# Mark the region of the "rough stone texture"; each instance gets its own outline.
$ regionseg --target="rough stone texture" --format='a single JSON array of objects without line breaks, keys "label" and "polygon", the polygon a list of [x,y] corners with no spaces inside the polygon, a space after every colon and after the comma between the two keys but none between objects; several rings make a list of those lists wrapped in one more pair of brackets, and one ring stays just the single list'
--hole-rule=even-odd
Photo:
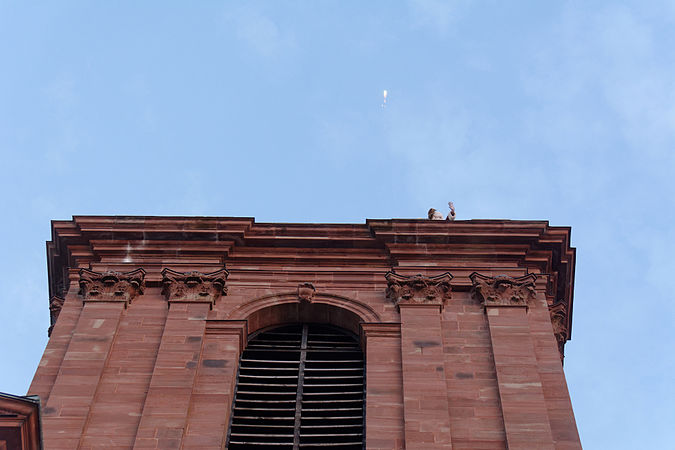
[{"label": "rough stone texture", "polygon": [[31,394],[39,396],[43,407],[48,400],[70,342],[83,305],[81,301],[76,294],[69,294],[65,300],[58,316],[58,321],[53,322],[50,328],[51,335],[32,382],[30,389]]},{"label": "rough stone texture", "polygon": [[129,309],[122,319],[105,369],[99,382],[99,387],[94,400],[85,432],[82,441],[82,448],[128,448],[133,445],[146,398],[149,383],[152,376],[167,314],[166,302],[160,297],[158,288],[154,288],[136,300],[133,308]]},{"label": "rough stone texture", "polygon": [[228,428],[237,373],[237,364],[247,336],[247,326],[245,321],[209,321],[206,328],[200,361],[197,370],[185,432],[183,438],[183,446],[190,448],[221,448],[225,443],[225,436],[222,431]]},{"label": "rough stone texture", "polygon": [[135,448],[178,448],[186,429],[186,424],[202,350],[202,344],[209,307],[209,303],[180,303],[171,305],[167,318],[141,419],[136,436]]},{"label": "rough stone texture", "polygon": [[[51,304],[52,334],[29,391],[41,398],[45,448],[221,448],[225,445],[239,358],[249,334],[266,327],[301,321],[336,324],[360,336],[366,359],[366,443],[368,449],[417,448],[581,448],[561,363],[564,341],[570,338],[575,251],[569,244],[570,229],[531,221],[487,221],[369,220],[364,224],[258,224],[251,218],[120,217],[91,216],[53,222],[53,240],[47,244]],[[80,291],[80,274],[131,273],[143,269],[145,288],[128,296],[111,289],[110,301],[93,300]],[[475,288],[476,271],[485,283],[497,280],[487,302]],[[192,283],[184,291],[174,289],[179,282]]]},{"label": "rough stone texture", "polygon": [[493,449],[506,448],[504,426],[499,396],[499,392],[490,336],[484,308],[472,298],[468,292],[454,293],[453,301],[446,305],[442,320],[443,348],[453,448],[478,448]]},{"label": "rough stone texture", "polygon": [[367,388],[366,396],[368,400],[366,407],[366,436],[369,448],[385,450],[404,447],[404,427],[403,384],[401,365],[401,328],[399,323],[369,323],[362,325],[362,336],[365,341],[367,366],[366,367]]},{"label": "rough stone texture", "polygon": [[486,306],[500,398],[508,446],[509,449],[554,448],[550,425],[532,341],[527,320],[527,312],[524,307],[506,308]]},{"label": "rough stone texture", "polygon": [[443,355],[440,313],[440,306],[415,303],[401,304],[401,339],[405,434],[405,449],[434,449],[451,448],[449,414]]},{"label": "rough stone texture", "polygon": [[56,379],[43,412],[43,432],[46,445],[58,448],[78,448],[90,414],[96,405],[94,401],[99,387],[101,378],[106,367],[113,341],[118,331],[118,325],[124,309],[124,302],[92,302],[84,305],[58,372]]}]

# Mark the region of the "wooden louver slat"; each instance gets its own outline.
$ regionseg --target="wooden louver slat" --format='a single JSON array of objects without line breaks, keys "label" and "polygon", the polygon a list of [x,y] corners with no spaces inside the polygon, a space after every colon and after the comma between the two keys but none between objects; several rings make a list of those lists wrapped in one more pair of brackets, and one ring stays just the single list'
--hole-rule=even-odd
[{"label": "wooden louver slat", "polygon": [[317,449],[322,448],[354,450],[363,448],[364,414],[364,374],[363,355],[355,339],[350,335],[330,326],[314,324],[299,324],[274,329],[259,334],[251,339],[241,358],[236,395],[228,439],[228,449]]}]

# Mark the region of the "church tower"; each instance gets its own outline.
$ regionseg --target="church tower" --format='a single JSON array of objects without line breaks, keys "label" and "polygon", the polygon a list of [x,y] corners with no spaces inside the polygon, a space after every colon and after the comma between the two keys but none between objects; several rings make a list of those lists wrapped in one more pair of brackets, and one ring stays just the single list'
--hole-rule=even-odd
[{"label": "church tower", "polygon": [[571,336],[575,249],[570,247],[570,228],[549,226],[548,222],[496,220],[444,221],[398,219],[368,220],[363,224],[314,224],[256,223],[253,218],[80,216],[52,223],[52,239],[47,245],[51,317],[50,338],[28,394],[40,397],[44,448],[268,449],[526,449],[581,448],[563,369],[564,344]]}]

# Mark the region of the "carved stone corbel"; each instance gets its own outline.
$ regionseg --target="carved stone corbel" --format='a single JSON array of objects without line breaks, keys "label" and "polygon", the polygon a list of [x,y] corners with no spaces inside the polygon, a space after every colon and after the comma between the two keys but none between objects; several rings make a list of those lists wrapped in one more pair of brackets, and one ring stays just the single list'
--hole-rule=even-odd
[{"label": "carved stone corbel", "polygon": [[195,271],[187,272],[179,272],[169,269],[165,269],[161,271],[163,278],[163,292],[166,298],[169,303],[208,303],[212,307],[220,296],[227,294],[226,280],[229,274],[228,270],[224,269],[209,273],[203,273]]},{"label": "carved stone corbel", "polygon": [[385,276],[388,283],[386,294],[397,306],[404,305],[437,305],[443,307],[445,300],[451,298],[451,281],[453,277],[449,272],[433,277],[429,277],[421,275],[407,276],[400,275],[390,271]]},{"label": "carved stone corbel", "polygon": [[561,360],[561,362],[564,358],[564,347],[565,343],[568,339],[569,335],[567,323],[567,308],[565,303],[560,302],[549,306],[549,311],[554,335],[556,339]]},{"label": "carved stone corbel", "polygon": [[298,284],[298,297],[301,302],[306,302],[311,303],[313,298],[316,291],[315,287],[312,283],[306,282]]},{"label": "carved stone corbel", "polygon": [[532,274],[516,278],[505,275],[500,275],[493,277],[482,275],[475,272],[470,275],[473,285],[473,293],[474,297],[481,301],[484,306],[527,306],[529,300],[535,298],[535,285],[536,275]]},{"label": "carved stone corbel", "polygon": [[101,272],[97,272],[87,269],[81,269],[79,273],[80,277],[79,283],[80,287],[80,294],[83,298],[83,302],[124,302],[126,307],[136,296],[142,294],[145,286],[144,278],[146,272],[141,268],[132,271],[124,273],[112,271]]},{"label": "carved stone corbel", "polygon": [[64,303],[64,299],[57,296],[53,296],[50,301],[49,307],[50,315],[50,326],[48,329],[48,336],[51,336],[52,331],[60,313]]}]

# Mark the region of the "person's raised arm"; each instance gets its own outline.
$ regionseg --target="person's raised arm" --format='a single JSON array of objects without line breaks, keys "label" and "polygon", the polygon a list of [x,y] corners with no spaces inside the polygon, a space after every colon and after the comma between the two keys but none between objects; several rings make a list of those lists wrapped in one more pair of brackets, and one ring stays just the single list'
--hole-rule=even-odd
[{"label": "person's raised arm", "polygon": [[451,220],[449,221],[455,220],[456,216],[454,204],[451,200],[448,204],[450,211],[447,217],[446,216],[446,220]]}]

